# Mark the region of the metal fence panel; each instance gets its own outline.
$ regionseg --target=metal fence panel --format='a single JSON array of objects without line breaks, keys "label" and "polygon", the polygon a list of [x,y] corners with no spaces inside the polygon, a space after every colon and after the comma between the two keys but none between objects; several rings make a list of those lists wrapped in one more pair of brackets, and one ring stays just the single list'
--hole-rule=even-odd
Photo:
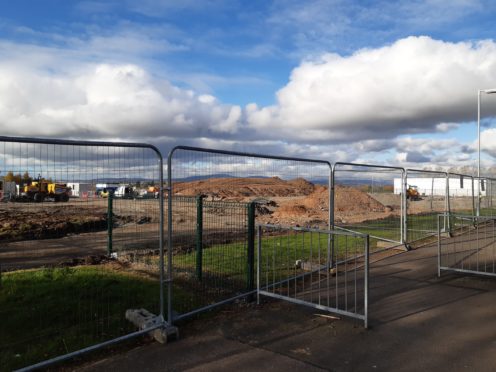
[{"label": "metal fence panel", "polygon": [[[407,196],[405,220],[405,234],[408,244],[433,236],[437,235],[437,217],[439,213],[444,213],[448,211],[448,178],[446,172],[423,170],[418,170],[406,169],[406,193],[408,194],[410,190],[416,190],[416,197],[414,192],[410,192],[411,196]],[[448,221],[445,221],[443,227],[444,231],[448,231]]]},{"label": "metal fence panel", "polygon": [[[329,206],[331,164],[324,161],[186,147],[181,146],[174,149],[169,155],[168,164],[169,191],[168,212],[169,251],[173,255],[174,289],[183,287],[192,289],[182,301],[174,294],[176,319],[184,318],[226,302],[254,293],[255,220],[259,223],[282,223],[292,225],[330,227]],[[185,251],[180,244],[189,244],[190,251]],[[197,205],[202,199],[201,214]],[[180,242],[178,234],[183,237]]]},{"label": "metal fence panel", "polygon": [[373,165],[346,163],[335,163],[333,171],[333,213],[334,226],[338,228],[362,232],[370,235],[373,239],[371,246],[371,252],[404,243],[403,231],[404,187],[404,168]]},{"label": "metal fence panel", "polygon": [[491,217],[475,216],[451,215],[450,219],[453,223],[452,232],[450,238],[442,238],[442,225],[445,218],[444,214],[437,217],[441,226],[438,229],[438,275],[443,271],[453,271],[488,276],[496,276],[496,220]]},{"label": "metal fence panel", "polygon": [[476,201],[476,205],[477,215],[486,216],[496,216],[496,179],[484,177],[479,179],[475,178],[476,187],[475,188],[475,194],[479,196]]},{"label": "metal fence panel", "polygon": [[451,231],[457,228],[456,223],[451,217],[453,214],[466,215],[476,215],[476,203],[475,199],[476,193],[475,189],[476,185],[474,181],[474,177],[462,174],[453,173],[449,172],[448,175],[448,205],[447,209],[450,217],[446,219],[447,229]]},{"label": "metal fence panel", "polygon": [[133,334],[138,329],[126,319],[126,309],[144,308],[156,315],[163,315],[162,215],[161,192],[149,192],[149,187],[160,190],[162,186],[162,163],[160,153],[150,145],[7,138],[0,137],[0,169],[2,198],[0,204],[0,319],[0,366],[7,369],[19,368]]},{"label": "metal fence panel", "polygon": [[[368,292],[368,273],[369,257],[368,236],[363,234],[341,231],[323,230],[267,225],[259,225],[258,230],[257,281],[257,296],[263,295],[363,320],[367,328]],[[333,264],[330,248],[327,243],[331,235],[334,242],[335,253],[341,263]]]},{"label": "metal fence panel", "polygon": [[175,295],[173,299],[173,310],[178,313],[177,319],[188,316],[190,312],[201,309],[251,290],[249,283],[248,250],[248,235],[249,203],[208,200],[201,195],[196,197],[186,196],[172,196],[172,203],[174,232],[172,236],[174,251],[173,263]]},{"label": "metal fence panel", "polygon": [[475,215],[475,195],[476,195],[474,178],[471,176],[449,172],[448,175],[448,181],[449,205],[448,209],[450,213],[465,215]]}]

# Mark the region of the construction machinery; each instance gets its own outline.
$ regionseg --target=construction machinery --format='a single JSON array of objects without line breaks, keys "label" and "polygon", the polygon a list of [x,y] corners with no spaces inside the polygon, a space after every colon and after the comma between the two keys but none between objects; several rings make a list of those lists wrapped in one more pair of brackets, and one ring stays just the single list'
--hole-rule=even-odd
[{"label": "construction machinery", "polygon": [[147,190],[147,193],[154,198],[158,198],[159,196],[160,188],[156,186],[149,186]]},{"label": "construction machinery", "polygon": [[41,180],[31,182],[29,185],[25,185],[22,191],[20,196],[21,200],[38,202],[42,202],[46,199],[51,199],[56,202],[68,202],[71,192],[71,188],[64,183],[55,183],[43,180],[39,179]]},{"label": "construction machinery", "polygon": [[407,191],[406,194],[407,199],[411,200],[412,201],[416,201],[421,200],[419,190],[418,192],[418,187],[414,185],[408,185]]},{"label": "construction machinery", "polygon": [[132,187],[128,185],[119,185],[121,186],[113,187],[106,187],[101,191],[99,195],[103,198],[107,198],[111,195],[115,198],[131,199],[136,198],[137,194],[133,188],[134,187]]}]

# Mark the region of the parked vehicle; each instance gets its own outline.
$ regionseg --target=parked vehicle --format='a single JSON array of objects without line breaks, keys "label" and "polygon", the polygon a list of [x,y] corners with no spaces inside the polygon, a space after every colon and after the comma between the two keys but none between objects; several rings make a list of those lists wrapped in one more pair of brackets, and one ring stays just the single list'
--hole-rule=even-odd
[{"label": "parked vehicle", "polygon": [[51,199],[56,202],[68,202],[71,192],[71,188],[64,183],[54,183],[39,179],[38,181],[34,181],[29,184],[24,186],[20,195],[20,198],[25,201],[43,202],[46,199]]}]

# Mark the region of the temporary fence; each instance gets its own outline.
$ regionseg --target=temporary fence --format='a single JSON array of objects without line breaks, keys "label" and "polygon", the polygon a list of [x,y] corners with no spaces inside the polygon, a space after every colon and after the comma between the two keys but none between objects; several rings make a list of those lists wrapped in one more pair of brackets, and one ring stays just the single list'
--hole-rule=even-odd
[{"label": "temporary fence", "polygon": [[[156,148],[147,144],[71,141],[0,137],[0,317],[10,320],[0,324],[0,369],[36,368],[158,329],[159,337],[167,337],[173,323],[223,304],[258,293],[354,317],[367,322],[368,270],[369,253],[450,232],[455,238],[440,244],[440,270],[494,273],[493,255],[494,219],[474,215],[495,216],[496,180],[451,173],[352,163],[335,163],[334,170],[328,161],[178,146],[168,156],[168,184],[164,189],[162,156]],[[165,260],[164,226],[167,225],[167,256]],[[148,312],[126,314],[127,310],[143,308]],[[449,211],[472,215],[467,217],[449,215]],[[463,245],[464,239],[475,244],[475,248]],[[257,251],[256,225],[260,225]]]},{"label": "temporary fence", "polygon": [[[163,194],[149,191],[149,186],[161,190],[163,183],[161,153],[151,145],[139,144],[52,140],[0,137],[0,170],[3,194],[0,208],[0,319],[0,369],[38,368],[54,362],[165,326],[163,244]],[[139,327],[126,320],[126,310],[142,308],[150,312],[153,321]]]},{"label": "temporary fence", "polygon": [[[300,224],[328,228],[330,224],[329,207],[331,164],[325,161],[178,146],[170,152],[168,160],[168,183],[169,187],[168,210],[168,250],[173,256],[172,260],[174,287],[174,320],[182,319],[225,303],[255,293],[255,221],[291,225]],[[190,289],[179,305],[176,288],[180,285]],[[177,233],[189,241],[190,251],[185,252],[177,238]],[[320,213],[308,214],[308,206]],[[176,202],[176,197],[187,197],[180,202]],[[183,225],[189,228],[189,236],[185,231]]]},{"label": "temporary fence", "polygon": [[496,216],[496,179],[484,177],[485,178],[475,178],[476,185],[475,190],[476,200],[476,215],[485,216]]},{"label": "temporary fence", "polygon": [[448,202],[448,211],[453,214],[466,215],[475,215],[475,194],[476,196],[474,177],[462,174],[449,172],[448,175],[448,193],[449,197]]},{"label": "temporary fence", "polygon": [[446,215],[438,215],[439,228],[438,226],[438,274],[440,277],[441,271],[451,271],[481,275],[488,276],[496,276],[496,220],[492,217],[488,217],[468,215],[451,215],[450,218],[453,224],[451,237],[447,238],[443,237],[442,231]]},{"label": "temporary fence", "polygon": [[338,228],[362,232],[370,235],[374,240],[374,244],[371,244],[371,252],[376,250],[406,243],[403,234],[404,188],[404,176],[405,172],[403,168],[373,165],[337,162],[334,166],[332,183],[333,191],[332,197],[333,205],[332,209],[334,226]]},{"label": "temporary fence", "polygon": [[253,236],[250,240],[249,226],[254,226],[253,206],[249,203],[218,201],[200,194],[199,196],[172,196],[173,225],[172,244],[174,248],[173,264],[175,293],[172,302],[174,311],[177,315],[176,320],[186,317],[197,309],[226,300],[253,289],[254,275],[254,263],[250,264],[250,251],[253,256]]},{"label": "temporary fence", "polygon": [[[407,242],[410,244],[437,234],[437,217],[439,213],[444,213],[448,212],[449,204],[448,176],[446,172],[422,170],[407,169],[405,186],[406,192],[406,207],[404,219],[404,232]],[[442,227],[446,232],[449,228],[447,219]]]},{"label": "temporary fence", "polygon": [[[269,225],[258,225],[257,272],[257,293],[259,302],[261,295],[279,299],[306,306],[363,320],[365,328],[368,321],[368,296],[369,244],[368,235],[343,231],[323,230],[293,227],[285,227]],[[334,250],[337,260],[332,260],[329,240],[334,241]]]}]

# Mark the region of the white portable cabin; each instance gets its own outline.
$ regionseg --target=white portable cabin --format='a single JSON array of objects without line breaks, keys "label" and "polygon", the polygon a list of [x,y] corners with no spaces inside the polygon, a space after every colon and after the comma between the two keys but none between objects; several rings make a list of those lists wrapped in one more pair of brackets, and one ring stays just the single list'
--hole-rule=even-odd
[{"label": "white portable cabin", "polygon": [[95,187],[90,183],[67,183],[67,186],[71,188],[72,196],[76,197],[80,197],[87,196],[91,193],[95,191]]},{"label": "white portable cabin", "polygon": [[8,182],[2,181],[2,187],[0,190],[0,198],[14,196],[19,194],[19,189],[18,184],[17,186],[15,182],[6,181]]}]

